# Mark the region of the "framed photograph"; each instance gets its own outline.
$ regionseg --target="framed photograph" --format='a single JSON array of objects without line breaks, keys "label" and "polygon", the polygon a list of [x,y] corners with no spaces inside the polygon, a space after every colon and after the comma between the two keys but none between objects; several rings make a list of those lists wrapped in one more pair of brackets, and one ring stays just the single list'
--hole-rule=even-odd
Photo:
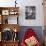
[{"label": "framed photograph", "polygon": [[36,7],[34,6],[25,6],[25,19],[36,19]]},{"label": "framed photograph", "polygon": [[2,21],[3,24],[8,24],[8,16],[3,16]]},{"label": "framed photograph", "polygon": [[10,10],[9,14],[12,15],[16,15],[18,12],[14,10]]},{"label": "framed photograph", "polygon": [[9,15],[9,10],[2,10],[2,15]]},{"label": "framed photograph", "polygon": [[15,16],[10,16],[8,19],[8,24],[17,24],[18,23],[18,19],[17,18],[19,17]]},{"label": "framed photograph", "polygon": [[18,16],[11,15],[13,16],[3,16],[3,17],[2,21],[3,19],[2,23],[5,24],[17,24],[18,22]]},{"label": "framed photograph", "polygon": [[5,41],[12,40],[12,30],[9,28],[5,28],[4,30],[3,28],[2,35],[2,40]]}]

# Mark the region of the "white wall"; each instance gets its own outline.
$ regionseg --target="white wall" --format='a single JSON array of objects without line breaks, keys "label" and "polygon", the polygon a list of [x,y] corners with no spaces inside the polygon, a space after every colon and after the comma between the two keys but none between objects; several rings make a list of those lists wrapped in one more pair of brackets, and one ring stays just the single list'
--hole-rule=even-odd
[{"label": "white wall", "polygon": [[[19,24],[22,26],[43,26],[43,11],[42,0],[17,0],[18,5],[16,5],[20,7],[20,9],[19,16],[20,14],[19,20]],[[36,19],[34,20],[26,20],[25,17],[25,6],[35,6],[36,8]],[[8,7],[6,6],[15,6],[15,5],[14,1],[16,0],[0,0],[0,6],[4,7],[4,6]]]}]

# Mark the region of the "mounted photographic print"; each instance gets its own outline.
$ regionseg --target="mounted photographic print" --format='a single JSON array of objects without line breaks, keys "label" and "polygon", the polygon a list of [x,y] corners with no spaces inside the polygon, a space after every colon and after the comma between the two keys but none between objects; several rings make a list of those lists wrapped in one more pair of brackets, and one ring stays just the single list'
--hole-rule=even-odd
[{"label": "mounted photographic print", "polygon": [[2,10],[2,15],[9,15],[9,10]]},{"label": "mounted photographic print", "polygon": [[36,7],[34,6],[26,6],[25,9],[25,19],[35,19],[36,17]]}]

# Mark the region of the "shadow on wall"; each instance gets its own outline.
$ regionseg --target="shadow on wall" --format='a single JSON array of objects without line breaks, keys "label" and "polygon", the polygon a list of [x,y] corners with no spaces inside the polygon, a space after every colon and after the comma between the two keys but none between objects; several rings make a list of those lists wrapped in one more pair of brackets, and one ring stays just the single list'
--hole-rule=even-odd
[{"label": "shadow on wall", "polygon": [[43,35],[42,31],[43,33],[42,26],[21,26],[20,28],[19,37],[20,41],[21,41],[24,35],[25,31],[29,28],[31,28],[35,31],[40,42],[43,43]]}]

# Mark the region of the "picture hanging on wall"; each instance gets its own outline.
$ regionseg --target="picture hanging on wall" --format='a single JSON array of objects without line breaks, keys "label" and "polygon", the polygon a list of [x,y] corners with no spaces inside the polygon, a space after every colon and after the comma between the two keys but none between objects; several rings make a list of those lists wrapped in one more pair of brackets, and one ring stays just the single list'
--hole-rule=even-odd
[{"label": "picture hanging on wall", "polygon": [[34,6],[25,6],[25,19],[36,19],[36,7]]}]

